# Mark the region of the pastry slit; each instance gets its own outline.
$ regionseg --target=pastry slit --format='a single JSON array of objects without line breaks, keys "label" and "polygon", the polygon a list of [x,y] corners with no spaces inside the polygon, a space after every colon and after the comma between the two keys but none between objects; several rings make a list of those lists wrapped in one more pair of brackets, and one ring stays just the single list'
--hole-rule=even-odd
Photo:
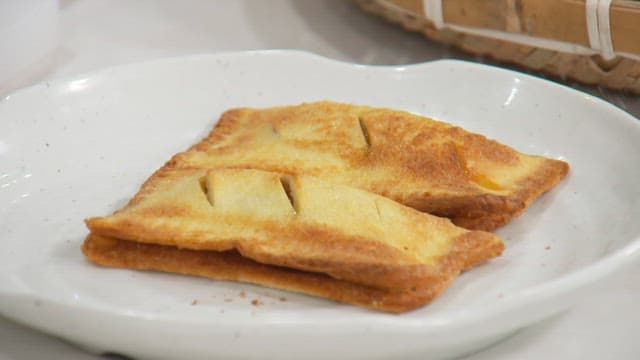
[{"label": "pastry slit", "polygon": [[362,133],[366,146],[367,150],[371,150],[371,141],[369,132],[362,118],[363,117],[358,117],[358,121],[360,129]]},{"label": "pastry slit", "polygon": [[292,208],[294,210],[294,214],[298,212],[296,205],[296,202],[294,197],[294,193],[292,189],[291,179],[287,177],[283,176],[281,177],[280,178],[280,182],[285,193],[290,203]]},{"label": "pastry slit", "polygon": [[212,207],[214,206],[214,200],[213,191],[210,191],[208,183],[212,180],[207,176],[203,176],[199,178],[199,182],[200,188],[204,194],[207,200]]}]

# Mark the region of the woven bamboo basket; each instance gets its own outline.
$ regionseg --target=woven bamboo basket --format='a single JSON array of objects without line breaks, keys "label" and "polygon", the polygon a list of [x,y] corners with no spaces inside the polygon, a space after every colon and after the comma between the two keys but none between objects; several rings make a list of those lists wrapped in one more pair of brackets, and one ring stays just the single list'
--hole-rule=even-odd
[{"label": "woven bamboo basket", "polygon": [[613,89],[627,91],[640,94],[640,1],[615,0],[378,0],[355,0],[363,10],[380,16],[409,30],[418,32],[435,41],[452,45],[467,52],[543,72],[563,80],[570,79],[587,84],[600,85]]}]

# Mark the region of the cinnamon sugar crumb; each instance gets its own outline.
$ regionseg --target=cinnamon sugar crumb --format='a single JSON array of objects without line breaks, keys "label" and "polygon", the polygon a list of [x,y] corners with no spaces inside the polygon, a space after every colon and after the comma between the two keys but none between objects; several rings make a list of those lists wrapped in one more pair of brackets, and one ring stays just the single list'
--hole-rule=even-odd
[{"label": "cinnamon sugar crumb", "polygon": [[283,302],[287,301],[287,298],[283,296],[284,297],[280,297],[279,300],[279,301]]},{"label": "cinnamon sugar crumb", "polygon": [[259,306],[263,305],[263,302],[257,299],[253,299],[251,302],[252,305],[255,306]]},{"label": "cinnamon sugar crumb", "polygon": [[244,298],[243,299],[246,297],[246,293],[243,291],[242,290],[239,294],[240,298]]},{"label": "cinnamon sugar crumb", "polygon": [[193,305],[197,305],[198,304],[198,300],[196,299],[194,299],[191,303],[192,307]]}]

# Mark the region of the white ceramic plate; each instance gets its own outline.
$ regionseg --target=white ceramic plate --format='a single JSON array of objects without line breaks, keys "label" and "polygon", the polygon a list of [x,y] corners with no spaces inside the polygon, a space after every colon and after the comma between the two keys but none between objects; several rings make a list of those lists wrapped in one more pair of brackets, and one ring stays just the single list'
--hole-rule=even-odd
[{"label": "white ceramic plate", "polygon": [[[476,349],[531,323],[558,312],[588,291],[588,285],[614,272],[640,254],[640,185],[640,125],[636,119],[598,99],[539,79],[491,67],[456,61],[442,61],[406,67],[373,67],[345,64],[301,52],[270,51],[177,58],[115,68],[39,85],[18,92],[0,101],[0,313],[99,352],[117,352],[141,358],[328,358],[392,358],[453,356]],[[484,134],[526,152],[567,159],[573,167],[568,178],[538,201],[522,216],[499,231],[508,246],[503,256],[462,275],[442,296],[424,308],[401,315],[385,314],[314,298],[249,285],[164,274],[100,268],[86,262],[79,249],[86,231],[82,221],[87,216],[107,214],[124,204],[148,175],[176,152],[184,149],[207,133],[223,110],[237,106],[270,106],[325,99],[405,109],[438,118]]]}]

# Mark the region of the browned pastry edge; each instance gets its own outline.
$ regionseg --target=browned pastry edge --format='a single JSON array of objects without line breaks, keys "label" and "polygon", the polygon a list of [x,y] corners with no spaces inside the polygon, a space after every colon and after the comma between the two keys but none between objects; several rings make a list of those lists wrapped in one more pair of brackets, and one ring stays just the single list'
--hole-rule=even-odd
[{"label": "browned pastry edge", "polygon": [[[82,246],[82,251],[90,261],[104,266],[142,270],[150,270],[198,276],[219,280],[227,280],[238,281],[271,287],[326,298],[345,303],[357,305],[388,312],[398,313],[408,311],[425,305],[446,289],[454,277],[444,278],[428,287],[396,292],[378,289],[332,278],[327,275],[262,264],[243,257],[235,251],[218,252],[214,251],[199,251],[152,244],[145,244],[89,234]],[[479,259],[471,257],[465,260],[471,264]]]},{"label": "browned pastry edge", "polygon": [[[274,254],[262,249],[259,239],[232,239],[211,245],[205,243],[189,241],[186,235],[168,230],[158,233],[153,231],[149,232],[133,223],[120,223],[115,226],[102,222],[100,218],[87,219],[87,224],[92,232],[99,235],[148,244],[170,246],[199,251],[219,251],[236,250],[243,256],[262,263],[314,272],[322,272],[335,278],[374,287],[397,291],[440,282],[444,278],[454,278],[461,272],[481,262],[500,255],[504,249],[504,243],[496,236],[490,233],[479,231],[468,231],[452,239],[450,247],[445,255],[434,259],[427,265],[408,260],[403,252],[393,247],[363,239],[351,237],[336,230],[328,231],[322,228],[308,227],[273,230],[283,239],[296,239],[288,244],[296,249],[295,253],[320,253],[324,256],[318,259]],[[418,216],[426,215],[411,209]],[[321,237],[325,241],[316,241]],[[343,254],[351,254],[348,258]],[[139,195],[146,193],[141,191]]]},{"label": "browned pastry edge", "polygon": [[[466,197],[462,198],[442,199],[449,202],[448,206],[456,211],[456,215],[431,212],[435,215],[451,218],[453,223],[458,226],[472,230],[492,231],[506,224],[514,218],[518,216],[535,200],[540,196],[551,189],[567,175],[569,170],[569,165],[564,161],[548,159],[537,170],[518,182],[520,191],[510,196],[500,196],[488,194],[472,198]],[[430,210],[422,208],[427,204],[416,199],[406,205],[428,213]],[[500,212],[488,212],[488,210],[494,210],[499,208],[504,210]]]},{"label": "browned pastry edge", "polygon": [[[501,239],[493,234],[481,231],[468,231],[451,239],[451,248],[444,255],[432,260],[429,264],[419,263],[407,258],[404,252],[391,246],[347,234],[337,229],[327,229],[321,226],[299,225],[285,227],[265,224],[265,228],[281,241],[295,239],[287,242],[296,248],[296,253],[323,253],[323,259],[308,259],[271,253],[262,249],[260,241],[256,239],[230,239],[220,242],[200,242],[192,241],[192,237],[200,238],[208,234],[193,233],[185,234],[177,229],[165,229],[161,232],[150,231],[134,222],[129,223],[126,219],[115,224],[106,222],[101,218],[90,218],[85,221],[91,232],[98,235],[151,244],[170,246],[178,246],[185,249],[223,251],[235,249],[243,256],[262,263],[278,266],[284,266],[306,271],[325,273],[335,278],[388,290],[400,291],[439,282],[443,278],[455,278],[460,272],[469,268],[480,262],[499,256],[505,248]],[[198,171],[194,169],[184,169],[174,170],[166,165],[151,176],[129,203],[134,204],[154,192],[156,183],[172,171]],[[431,216],[407,207],[406,216],[415,217],[416,223],[422,216]],[[347,259],[343,254],[352,254]],[[427,233],[424,241],[428,241]]]}]

